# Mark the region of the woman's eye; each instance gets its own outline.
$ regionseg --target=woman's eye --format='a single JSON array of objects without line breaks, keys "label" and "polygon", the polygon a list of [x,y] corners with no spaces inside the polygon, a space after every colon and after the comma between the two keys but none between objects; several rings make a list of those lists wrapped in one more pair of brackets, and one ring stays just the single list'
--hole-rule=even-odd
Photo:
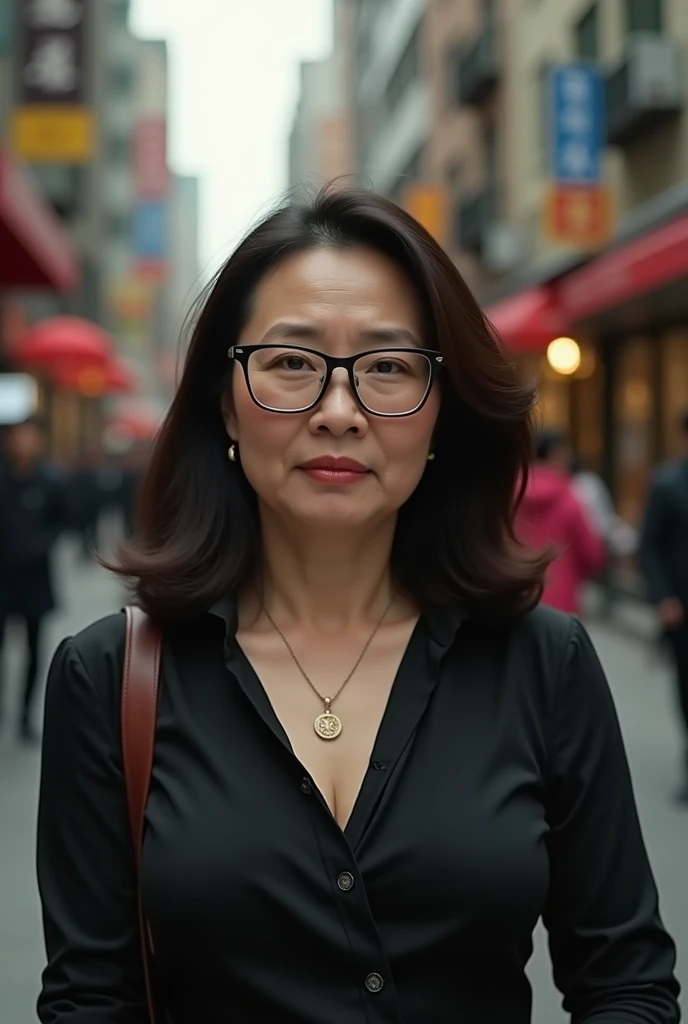
[{"label": "woman's eye", "polygon": [[372,368],[374,372],[384,375],[393,374],[403,369],[399,363],[388,360],[381,360],[374,364]]},{"label": "woman's eye", "polygon": [[303,357],[296,355],[289,356],[286,356],[279,360],[277,364],[280,368],[295,371],[299,371],[313,368]]}]

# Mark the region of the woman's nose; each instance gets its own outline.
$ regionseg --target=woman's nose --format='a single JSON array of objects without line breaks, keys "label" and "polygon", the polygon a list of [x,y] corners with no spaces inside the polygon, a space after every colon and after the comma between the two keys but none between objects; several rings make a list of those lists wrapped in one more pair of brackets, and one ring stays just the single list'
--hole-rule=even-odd
[{"label": "woman's nose", "polygon": [[326,392],[314,412],[312,420],[314,429],[327,429],[336,434],[340,434],[350,430],[359,432],[367,427],[367,420],[354,394],[347,372],[343,368],[339,367],[334,370]]}]

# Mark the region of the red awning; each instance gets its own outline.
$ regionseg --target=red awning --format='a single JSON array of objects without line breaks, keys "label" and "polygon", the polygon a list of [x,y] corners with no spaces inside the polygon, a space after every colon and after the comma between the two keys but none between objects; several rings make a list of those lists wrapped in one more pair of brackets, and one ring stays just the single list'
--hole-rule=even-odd
[{"label": "red awning", "polygon": [[486,309],[486,315],[507,345],[518,352],[536,352],[544,350],[552,340],[567,333],[567,323],[559,304],[556,293],[551,285],[541,285],[521,292]]},{"label": "red awning", "polygon": [[78,282],[77,259],[70,239],[54,212],[43,200],[28,174],[12,161],[0,146],[0,286],[45,288],[64,292],[71,291]]},{"label": "red awning", "polygon": [[688,214],[632,242],[601,255],[580,269],[563,278],[559,284],[559,295],[562,308],[570,321],[579,321],[604,310],[609,309],[675,281],[688,273]]}]

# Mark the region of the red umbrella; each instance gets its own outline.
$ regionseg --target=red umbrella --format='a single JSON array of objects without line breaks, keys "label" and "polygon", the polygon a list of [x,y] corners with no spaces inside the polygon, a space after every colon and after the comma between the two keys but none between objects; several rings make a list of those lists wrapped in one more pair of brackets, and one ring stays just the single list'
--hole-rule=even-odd
[{"label": "red umbrella", "polygon": [[12,354],[18,364],[28,366],[49,366],[59,363],[63,366],[68,364],[82,368],[89,365],[104,366],[112,360],[112,344],[110,336],[96,324],[82,318],[65,316],[58,316],[33,324],[21,337]]}]

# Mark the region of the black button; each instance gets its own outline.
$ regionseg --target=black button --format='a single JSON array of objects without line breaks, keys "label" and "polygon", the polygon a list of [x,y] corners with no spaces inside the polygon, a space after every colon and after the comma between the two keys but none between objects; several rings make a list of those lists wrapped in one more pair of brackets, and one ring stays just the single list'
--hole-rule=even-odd
[{"label": "black button", "polygon": [[381,991],[384,985],[384,980],[380,974],[375,972],[368,975],[365,980],[365,986],[370,993],[377,993]]},{"label": "black button", "polygon": [[347,892],[351,890],[355,883],[354,876],[349,872],[342,872],[338,877],[337,883],[340,890]]},{"label": "black button", "polygon": [[372,764],[373,769],[377,771],[384,771],[387,767],[387,762],[375,761]]},{"label": "black button", "polygon": [[302,780],[300,787],[301,792],[305,795],[312,795],[312,786],[310,781],[307,777]]}]

